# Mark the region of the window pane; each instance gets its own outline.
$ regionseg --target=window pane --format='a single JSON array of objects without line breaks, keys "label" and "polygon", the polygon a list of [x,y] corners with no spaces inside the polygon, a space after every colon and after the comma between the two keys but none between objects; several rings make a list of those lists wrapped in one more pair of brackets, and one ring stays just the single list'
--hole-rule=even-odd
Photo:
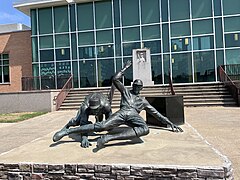
[{"label": "window pane", "polygon": [[170,55],[166,54],[168,55],[163,55],[164,70],[164,84],[170,83],[169,82],[169,78],[170,64]]},{"label": "window pane", "polygon": [[225,39],[226,47],[239,47],[240,45],[240,33],[235,33],[231,34],[227,34],[225,35]]},{"label": "window pane", "polygon": [[150,50],[150,52],[151,54],[156,53],[160,53],[161,51],[161,41],[160,40],[158,41],[147,41],[143,42],[145,48],[149,48]]},{"label": "window pane", "polygon": [[113,45],[109,44],[111,45],[105,45],[97,46],[97,57],[113,57],[114,55]]},{"label": "window pane", "polygon": [[115,30],[115,50],[116,56],[121,56],[122,55],[122,51],[121,46],[122,45],[121,40],[120,30],[118,29],[119,30]]},{"label": "window pane", "polygon": [[194,59],[195,77],[195,82],[206,82],[215,81],[215,72],[214,57],[214,53],[213,51],[210,51],[206,52],[198,52],[194,53]]},{"label": "window pane", "polygon": [[239,64],[240,50],[238,49],[233,49],[229,50],[226,50],[226,64]]},{"label": "window pane", "polygon": [[83,87],[95,87],[97,86],[96,77],[96,65],[95,60],[84,60],[79,62],[80,68],[80,85],[81,89]]},{"label": "window pane", "polygon": [[68,7],[66,6],[62,6],[64,7],[54,7],[54,22],[55,32],[68,32],[69,30],[68,13]]},{"label": "window pane", "polygon": [[101,87],[111,86],[112,82],[112,81],[111,77],[112,78],[114,74],[114,60],[112,59],[102,59],[97,61],[98,65],[98,86]]},{"label": "window pane", "polygon": [[70,45],[69,40],[69,35],[67,34],[63,34],[59,35],[56,35],[55,37],[56,45],[55,43],[56,47],[66,47],[70,46],[69,43]]},{"label": "window pane", "polygon": [[175,23],[171,24],[171,36],[174,37],[182,36],[186,36],[190,35],[190,23],[188,22],[181,22],[179,23]]},{"label": "window pane", "polygon": [[222,48],[223,46],[223,33],[222,24],[222,20],[221,18],[217,18],[216,20],[215,18],[215,31],[216,37],[215,35],[216,41],[216,47],[218,48]]},{"label": "window pane", "polygon": [[192,17],[194,18],[211,17],[212,15],[212,0],[191,0],[192,2]]},{"label": "window pane", "polygon": [[77,15],[78,21],[78,30],[89,30],[93,29],[94,25],[93,27],[93,8],[92,3],[86,3],[84,4],[78,4],[77,7],[78,15],[77,13],[78,17]]},{"label": "window pane", "polygon": [[159,9],[159,1],[157,0],[150,0],[152,1],[146,0],[142,0],[141,3],[141,10],[142,24],[153,23],[159,22],[160,21],[159,12],[160,12]]},{"label": "window pane", "polygon": [[224,18],[225,22],[224,21],[225,32],[238,31],[240,31],[240,17],[228,17]]},{"label": "window pane", "polygon": [[79,88],[79,83],[78,85],[79,80],[78,77],[79,79],[78,72],[79,72],[78,67],[78,62],[77,61],[73,61],[72,64],[73,71],[72,69],[73,73],[72,71],[73,77],[73,82],[74,88]]},{"label": "window pane", "polygon": [[113,43],[113,34],[112,30],[107,30],[105,31],[97,31],[97,44],[109,43]]},{"label": "window pane", "polygon": [[114,23],[115,27],[119,27],[120,25],[120,13],[119,4],[119,0],[115,0],[113,1],[114,5]]},{"label": "window pane", "polygon": [[74,33],[72,34],[71,35],[71,42],[72,48],[71,46],[72,50],[72,59],[77,59],[77,43],[76,34]]},{"label": "window pane", "polygon": [[142,29],[142,38],[143,40],[154,39],[159,39],[160,37],[160,27],[159,25],[156,25],[152,26],[143,26]]},{"label": "window pane", "polygon": [[151,56],[151,63],[152,75],[152,79],[154,82],[154,84],[162,84],[162,63],[161,56]]},{"label": "window pane", "polygon": [[239,14],[240,12],[240,1],[238,0],[223,0],[223,9],[224,15],[226,15]]},{"label": "window pane", "polygon": [[132,50],[135,49],[139,49],[141,47],[140,42],[136,42],[134,43],[123,43],[123,51],[125,56],[130,55],[132,55]]},{"label": "window pane", "polygon": [[170,0],[170,12],[171,20],[178,20],[189,19],[190,17],[189,0],[180,0],[182,1],[176,0]]},{"label": "window pane", "polygon": [[190,51],[191,49],[191,39],[188,37],[185,38],[174,39],[173,38],[171,42],[172,46],[172,50],[173,52],[186,51]]},{"label": "window pane", "polygon": [[53,36],[41,36],[39,38],[40,42],[40,46],[41,50],[43,48],[53,48]]},{"label": "window pane", "polygon": [[[51,76],[49,75],[55,76],[55,68],[54,63],[41,63],[40,68],[41,77],[42,76]],[[36,75],[38,72],[37,73],[38,69],[36,69],[36,70]]]},{"label": "window pane", "polygon": [[79,46],[82,45],[90,45],[94,44],[94,33],[92,32],[86,32],[82,33],[79,33],[78,36],[78,42]]},{"label": "window pane", "polygon": [[63,48],[59,49],[56,49],[56,58],[57,62],[59,60],[70,60],[70,49],[68,48]]},{"label": "window pane", "polygon": [[123,26],[136,25],[140,24],[139,23],[139,4],[138,0],[122,0],[122,20]]},{"label": "window pane", "polygon": [[162,27],[163,33],[162,34],[163,38],[162,36],[163,44],[163,52],[169,52],[170,51],[169,46],[169,28],[168,24],[164,24]]},{"label": "window pane", "polygon": [[43,63],[40,65],[41,81],[41,89],[55,89],[55,68],[54,63]]},{"label": "window pane", "polygon": [[3,82],[6,82],[4,83],[9,82],[10,82],[9,71],[9,66],[4,66],[3,69]]},{"label": "window pane", "polygon": [[192,82],[192,62],[191,53],[186,53],[182,54],[173,54],[172,57],[172,74],[173,82],[176,83],[188,83]]},{"label": "window pane", "polygon": [[95,47],[93,46],[89,46],[91,47],[80,47],[79,50],[79,58],[82,59],[94,58],[95,56]]},{"label": "window pane", "polygon": [[129,28],[123,29],[123,41],[135,41],[140,40],[140,32],[139,27],[135,27],[133,28]]},{"label": "window pane", "polygon": [[37,38],[32,38],[32,61],[34,62],[38,62],[38,45]]},{"label": "window pane", "polygon": [[[217,67],[218,67],[224,64],[224,54],[223,50],[220,50],[216,51],[216,53]],[[219,70],[217,71],[218,75],[218,79],[220,82],[219,74]]]},{"label": "window pane", "polygon": [[96,13],[96,27],[97,29],[106,28],[112,27],[112,16],[111,1],[107,0],[108,1],[97,2],[95,3]]},{"label": "window pane", "polygon": [[32,35],[37,35],[37,20],[36,9],[32,9],[31,12],[31,27]]},{"label": "window pane", "polygon": [[40,50],[40,61],[42,62],[49,61],[53,61],[54,59],[54,54],[53,50]]},{"label": "window pane", "polygon": [[[124,85],[126,86],[130,86],[133,81],[133,70],[132,65],[126,72],[125,70],[124,77]],[[124,58],[123,60],[123,64],[126,64],[127,61],[132,60],[132,58]]]},{"label": "window pane", "polygon": [[2,59],[9,59],[9,54],[2,54]]},{"label": "window pane", "polygon": [[162,0],[161,2],[161,6],[162,18],[163,23],[164,22],[168,22],[168,0]]},{"label": "window pane", "polygon": [[213,33],[213,24],[212,20],[200,20],[196,21],[193,21],[193,33],[194,35],[203,34]]},{"label": "window pane", "polygon": [[214,0],[214,15],[217,16],[221,16],[222,14],[221,4],[221,0]]},{"label": "window pane", "polygon": [[202,37],[197,37],[193,38],[193,46],[194,50],[200,50],[209,49],[213,49],[214,45],[213,38],[213,36],[204,36]]},{"label": "window pane", "polygon": [[[66,74],[71,74],[71,69],[70,62],[60,62],[56,63],[56,72],[58,77]],[[62,87],[64,85],[63,83]]]},{"label": "window pane", "polygon": [[70,4],[70,21],[71,31],[76,31],[76,17],[75,14],[76,16],[75,9],[75,4]]},{"label": "window pane", "polygon": [[38,14],[39,24],[39,33],[42,34],[49,34],[53,32],[52,25],[52,8],[46,8],[42,9],[39,9],[38,12],[39,16]]}]

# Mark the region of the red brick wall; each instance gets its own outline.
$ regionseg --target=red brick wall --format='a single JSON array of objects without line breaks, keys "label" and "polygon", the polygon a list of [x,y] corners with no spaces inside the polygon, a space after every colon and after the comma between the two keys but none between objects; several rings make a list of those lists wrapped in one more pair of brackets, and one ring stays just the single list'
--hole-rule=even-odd
[{"label": "red brick wall", "polygon": [[22,31],[20,32],[16,32],[0,34],[0,53],[8,53],[9,55],[9,65],[10,83],[8,84],[0,84],[0,92],[17,92],[22,90],[21,79],[24,76],[32,76],[32,58],[31,35],[31,31]]}]

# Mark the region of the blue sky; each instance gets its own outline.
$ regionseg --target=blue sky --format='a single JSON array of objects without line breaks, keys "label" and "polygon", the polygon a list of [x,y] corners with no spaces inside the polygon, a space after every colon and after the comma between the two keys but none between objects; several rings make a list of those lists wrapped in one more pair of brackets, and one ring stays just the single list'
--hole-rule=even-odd
[{"label": "blue sky", "polygon": [[28,16],[14,8],[13,7],[13,2],[17,1],[15,0],[0,0],[0,24],[5,24],[20,23],[24,24],[30,27],[30,18]]}]

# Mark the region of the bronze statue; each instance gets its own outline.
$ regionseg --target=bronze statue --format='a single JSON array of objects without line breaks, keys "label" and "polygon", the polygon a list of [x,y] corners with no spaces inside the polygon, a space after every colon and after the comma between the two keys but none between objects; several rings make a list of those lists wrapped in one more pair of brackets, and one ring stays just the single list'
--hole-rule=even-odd
[{"label": "bronze statue", "polygon": [[129,60],[123,69],[114,76],[113,81],[114,86],[119,90],[121,94],[121,98],[120,109],[109,117],[109,118],[105,120],[100,122],[96,122],[95,124],[89,124],[82,126],[76,128],[64,129],[56,133],[53,138],[53,141],[58,141],[63,137],[72,133],[78,133],[99,132],[114,129],[114,128],[124,124],[130,127],[130,128],[122,130],[122,131],[116,134],[107,134],[103,135],[98,139],[97,144],[97,148],[102,148],[104,145],[106,143],[113,140],[124,140],[142,136],[149,134],[149,129],[145,121],[139,114],[143,110],[145,110],[152,115],[158,120],[169,125],[172,129],[172,131],[177,132],[184,132],[181,128],[172,123],[168,118],[162,115],[152,106],[151,106],[147,100],[139,95],[143,87],[143,83],[140,79],[136,79],[133,83],[131,91],[124,87],[120,80],[122,77],[125,70],[131,66],[131,62]]},{"label": "bronze statue", "polygon": [[[103,114],[105,117],[105,119],[108,119],[112,113],[111,106],[111,97],[108,97],[101,93],[99,93],[93,92],[95,93],[90,93],[90,94],[86,96],[84,101],[81,105],[77,113],[76,117],[71,119],[63,128],[61,131],[65,131],[67,129],[72,126],[81,126],[89,124],[93,123],[90,121],[88,121],[90,115],[94,115],[96,120],[96,122],[101,122],[103,119]],[[91,145],[88,140],[88,134],[86,133],[81,133],[81,146],[85,148],[89,147]]]}]

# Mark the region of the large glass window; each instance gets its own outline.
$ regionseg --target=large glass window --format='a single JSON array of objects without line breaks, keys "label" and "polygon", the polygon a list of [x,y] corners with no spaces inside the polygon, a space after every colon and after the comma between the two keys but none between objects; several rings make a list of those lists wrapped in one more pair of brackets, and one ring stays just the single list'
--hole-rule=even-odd
[{"label": "large glass window", "polygon": [[233,33],[231,34],[227,34],[225,35],[225,39],[226,47],[240,47],[240,33]]},{"label": "large glass window", "polygon": [[105,30],[103,31],[97,31],[97,37],[96,41],[97,41],[96,43],[98,44],[111,43],[113,42],[113,31],[111,30]]},{"label": "large glass window", "polygon": [[40,47],[41,49],[46,48],[53,48],[53,36],[40,36],[39,39],[40,43]]},{"label": "large glass window", "polygon": [[32,61],[34,62],[38,62],[38,41],[36,37],[33,37],[32,40]]},{"label": "large glass window", "polygon": [[65,84],[69,78],[71,73],[71,65],[69,64],[72,64],[68,61],[64,61],[66,62],[58,62],[56,65],[57,81],[57,89],[62,89]]},{"label": "large glass window", "polygon": [[172,57],[172,78],[174,83],[191,83],[192,81],[192,62],[191,53],[180,53],[178,54],[173,54]]},{"label": "large glass window", "polygon": [[62,60],[70,60],[70,48],[62,48],[60,49],[56,49],[56,59],[57,61]]},{"label": "large glass window", "polygon": [[162,63],[161,56],[157,55],[158,56],[151,56],[151,63],[152,75],[152,79],[154,82],[154,84],[162,84]]},{"label": "large glass window", "polygon": [[95,87],[97,86],[96,75],[96,64],[95,60],[84,60],[79,62],[80,72],[80,87]]},{"label": "large glass window", "polygon": [[238,31],[240,31],[240,16],[236,16],[238,17],[228,17],[224,18],[224,28],[225,32]]},{"label": "large glass window", "polygon": [[192,6],[192,18],[196,18],[211,17],[212,15],[212,0],[191,0]]},{"label": "large glass window", "polygon": [[70,23],[71,31],[76,31],[76,15],[75,8],[75,4],[70,4]]},{"label": "large glass window", "polygon": [[157,41],[143,41],[144,46],[145,48],[149,48],[150,49],[150,53],[152,54],[156,53],[160,53],[161,51],[161,41],[159,40],[155,40]]},{"label": "large glass window", "polygon": [[139,23],[139,1],[137,0],[122,0],[122,22],[123,26],[138,25]]},{"label": "large glass window", "polygon": [[94,28],[93,21],[94,20],[93,15],[93,4],[91,3],[86,3],[84,4],[79,4],[77,5],[77,9],[78,13],[77,11],[78,26],[78,30],[90,30]]},{"label": "large glass window", "polygon": [[143,26],[142,29],[142,39],[144,40],[155,39],[159,39],[160,37],[160,26],[158,25],[155,25],[151,26]]},{"label": "large glass window", "polygon": [[240,14],[240,1],[238,0],[223,0],[223,9],[224,15]]},{"label": "large glass window", "polygon": [[95,56],[95,47],[93,46],[89,46],[87,47],[80,47],[79,50],[79,58],[82,59],[94,58]]},{"label": "large glass window", "polygon": [[102,59],[97,61],[98,67],[98,86],[101,87],[111,86],[112,82],[112,78],[114,74],[114,63],[113,59]]},{"label": "large glass window", "polygon": [[217,16],[221,16],[222,14],[221,4],[221,0],[214,0],[214,15]]},{"label": "large glass window", "polygon": [[52,50],[40,50],[40,60],[41,62],[52,61],[54,60],[54,50],[50,49]]},{"label": "large glass window", "polygon": [[176,0],[170,0],[170,12],[171,20],[178,20],[189,19],[190,15],[189,2],[189,0],[180,0],[182,1]]},{"label": "large glass window", "polygon": [[121,38],[121,34],[119,29],[115,30],[115,51],[116,55],[115,53],[116,56],[121,56],[122,54],[122,50],[121,45],[122,47]]},{"label": "large glass window", "polygon": [[190,23],[188,22],[181,22],[177,23],[172,23],[171,26],[171,36],[174,37],[185,36],[189,36],[190,34]]},{"label": "large glass window", "polygon": [[72,71],[73,77],[73,82],[74,88],[79,88],[79,80],[78,71],[79,73],[78,66],[78,62],[76,61],[72,61],[72,69],[73,67]]},{"label": "large glass window", "polygon": [[49,34],[53,32],[52,19],[52,8],[46,8],[42,9],[38,9],[38,15],[39,29],[39,33],[42,34]]},{"label": "large glass window", "polygon": [[113,1],[114,7],[114,25],[115,27],[119,27],[120,25],[120,11],[119,4],[119,0],[115,0]]},{"label": "large glass window", "polygon": [[69,31],[68,12],[68,8],[67,6],[63,6],[61,7],[54,7],[54,22],[55,32],[67,32]]},{"label": "large glass window", "polygon": [[231,50],[226,50],[226,64],[239,64],[240,54],[240,49],[229,49]]},{"label": "large glass window", "polygon": [[[130,86],[133,81],[133,70],[132,65],[124,74],[124,85],[126,86]],[[127,61],[132,60],[132,58],[124,58],[123,60],[123,64],[126,64]]]},{"label": "large glass window", "polygon": [[113,44],[108,44],[110,45],[103,45],[97,46],[97,57],[101,57],[99,58],[104,57],[113,57],[114,55]]},{"label": "large glass window", "polygon": [[83,33],[79,33],[78,36],[78,42],[79,46],[82,45],[90,45],[94,44],[94,32],[81,32]]},{"label": "large glass window", "polygon": [[96,27],[97,29],[106,28],[112,27],[112,16],[111,1],[107,0],[108,1],[103,1],[97,2],[95,3],[96,15],[95,13],[96,17]]},{"label": "large glass window", "polygon": [[212,51],[208,51],[206,52],[195,52],[194,55],[194,62],[195,82],[206,82],[215,81],[215,71],[214,56],[214,52]]},{"label": "large glass window", "polygon": [[193,33],[194,35],[205,34],[213,33],[213,24],[212,19],[208,20],[200,20],[191,22],[194,24],[192,24],[193,26]]},{"label": "large glass window", "polygon": [[123,51],[125,56],[130,55],[132,55],[132,50],[135,49],[139,49],[141,47],[140,42],[136,42],[134,43],[123,43]]},{"label": "large glass window", "polygon": [[55,89],[55,68],[54,63],[41,63],[40,65],[41,81],[41,89]]},{"label": "large glass window", "polygon": [[223,33],[222,24],[222,20],[221,18],[217,18],[216,20],[215,18],[215,31],[216,37],[215,35],[216,41],[216,47],[218,48],[222,48],[223,46]]},{"label": "large glass window", "polygon": [[163,31],[162,35],[163,45],[163,52],[169,52],[170,51],[169,46],[169,28],[168,24],[164,24],[162,27],[162,31]]},{"label": "large glass window", "polygon": [[6,83],[10,82],[9,67],[9,55],[7,54],[0,54],[0,83]]},{"label": "large glass window", "polygon": [[155,23],[156,23],[160,21],[159,12],[159,0],[150,0],[152,1],[146,0],[142,0],[141,3],[141,12],[142,24]]},{"label": "large glass window", "polygon": [[168,0],[161,0],[161,5],[162,19],[163,22],[168,22]]},{"label": "large glass window", "polygon": [[66,47],[70,46],[69,38],[69,34],[62,34],[60,35],[56,35],[55,38],[55,46],[58,47]]},{"label": "large glass window", "polygon": [[72,53],[72,59],[77,59],[77,43],[76,34],[74,33],[72,34],[71,35],[71,43],[72,47],[71,45]]},{"label": "large glass window", "polygon": [[37,35],[37,20],[36,9],[32,9],[31,12],[31,29],[32,35]]},{"label": "large glass window", "polygon": [[171,43],[172,45],[172,51],[175,52],[183,51],[187,51],[191,50],[191,41],[190,37],[186,37],[184,38],[172,39]]},{"label": "large glass window", "polygon": [[127,28],[123,29],[123,41],[135,41],[140,40],[140,32],[139,27],[136,27],[132,28]]},{"label": "large glass window", "polygon": [[214,43],[213,36],[202,36],[200,37],[194,37],[193,40],[193,49],[196,50],[212,49],[214,48]]},{"label": "large glass window", "polygon": [[168,84],[169,82],[169,80],[170,76],[169,78],[170,70],[170,55],[168,54],[164,54],[163,56],[163,60],[164,74],[164,84]]}]

